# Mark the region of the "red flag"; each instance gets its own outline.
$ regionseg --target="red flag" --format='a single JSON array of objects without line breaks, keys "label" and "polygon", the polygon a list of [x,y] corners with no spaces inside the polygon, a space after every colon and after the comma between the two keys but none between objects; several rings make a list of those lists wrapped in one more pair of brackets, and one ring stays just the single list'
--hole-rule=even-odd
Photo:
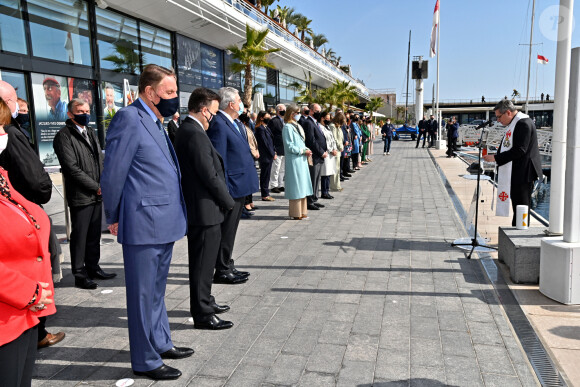
[{"label": "red flag", "polygon": [[548,63],[548,59],[545,57],[541,55],[537,55],[537,62],[541,64],[546,64]]},{"label": "red flag", "polygon": [[437,0],[434,10],[433,18],[433,22],[431,34],[430,51],[430,57],[435,57],[433,56],[437,55],[436,48],[436,44],[438,31],[439,19],[439,0]]}]

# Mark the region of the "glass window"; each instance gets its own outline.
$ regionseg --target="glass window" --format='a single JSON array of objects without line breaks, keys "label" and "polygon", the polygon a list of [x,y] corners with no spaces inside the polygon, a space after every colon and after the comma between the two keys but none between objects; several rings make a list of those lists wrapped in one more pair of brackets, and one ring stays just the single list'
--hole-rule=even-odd
[{"label": "glass window", "polygon": [[143,65],[150,64],[156,64],[168,68],[172,68],[172,60],[171,37],[170,32],[142,22],[139,24],[140,30],[141,46]]},{"label": "glass window", "polygon": [[232,87],[237,89],[241,92],[242,88],[241,87],[241,73],[231,72],[231,64],[239,62],[239,61],[233,58],[231,54],[224,54],[224,68],[225,82],[225,86]]},{"label": "glass window", "polygon": [[133,19],[117,13],[99,8],[96,8],[97,32],[97,36],[99,47],[100,62],[101,68],[115,71],[123,73],[140,74],[140,60],[137,21]]},{"label": "glass window", "polygon": [[92,66],[88,21],[87,2],[78,0],[28,0],[28,9],[30,24],[30,32],[32,44],[32,52],[34,56],[72,63]]},{"label": "glass window", "polygon": [[28,101],[28,97],[27,93],[25,77],[23,73],[11,72],[6,71],[2,70],[1,73],[0,79],[10,84],[16,91],[18,97]]},{"label": "glass window", "polygon": [[27,54],[26,42],[20,2],[19,0],[3,0],[0,4],[0,51],[8,51],[23,54]]},{"label": "glass window", "polygon": [[200,42],[182,36],[178,34],[176,37],[177,50],[177,63],[179,79],[180,84],[185,84],[195,86],[197,87],[202,86],[201,65],[201,46]]},{"label": "glass window", "polygon": [[205,88],[218,89],[223,87],[224,72],[223,67],[223,55],[221,50],[204,44],[201,44],[201,57],[202,83]]}]

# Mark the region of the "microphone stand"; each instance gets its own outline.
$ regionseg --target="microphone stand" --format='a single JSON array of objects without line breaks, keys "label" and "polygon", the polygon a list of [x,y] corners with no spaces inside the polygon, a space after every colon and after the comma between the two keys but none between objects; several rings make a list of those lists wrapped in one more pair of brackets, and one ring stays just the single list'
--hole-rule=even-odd
[{"label": "microphone stand", "polygon": [[[477,247],[479,251],[488,251],[485,249],[496,250],[498,248],[479,243],[477,237],[479,204],[480,198],[480,182],[483,169],[481,161],[484,142],[484,136],[486,132],[485,128],[482,128],[482,132],[480,138],[478,148],[478,168],[477,175],[476,198],[474,232],[470,242],[465,241],[468,238],[460,238],[454,241],[451,245],[453,247],[457,247],[468,250],[471,246],[467,259],[471,259],[472,254]],[[491,121],[488,121],[482,126],[491,125]]]}]

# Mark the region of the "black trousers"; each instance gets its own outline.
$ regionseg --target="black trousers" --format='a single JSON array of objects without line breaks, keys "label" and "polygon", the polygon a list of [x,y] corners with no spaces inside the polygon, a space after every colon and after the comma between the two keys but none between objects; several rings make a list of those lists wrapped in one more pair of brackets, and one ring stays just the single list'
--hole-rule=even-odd
[{"label": "black trousers", "polygon": [[454,156],[457,149],[457,138],[455,137],[448,136],[447,141],[447,149],[446,154],[449,156]]},{"label": "black trousers", "polygon": [[321,176],[321,191],[322,195],[329,195],[330,187],[330,176]]},{"label": "black trousers", "polygon": [[313,166],[309,166],[310,175],[312,184],[313,194],[307,197],[307,203],[312,204],[318,200],[318,191],[320,186],[321,178],[322,164],[314,164]]},{"label": "black trousers", "polygon": [[[533,189],[533,182],[527,182],[516,185],[512,185],[510,189],[511,201],[513,211],[512,226],[516,226],[516,211],[517,205],[527,205],[529,209],[531,206],[531,197]],[[530,217],[528,214],[528,227],[529,225]],[[517,171],[512,171],[513,174]]]},{"label": "black trousers", "polygon": [[211,294],[213,275],[216,262],[220,248],[221,235],[221,224],[207,226],[188,226],[188,241],[189,269],[190,293],[190,310],[194,321],[205,321],[215,313],[211,306],[215,301]]},{"label": "black trousers", "polygon": [[75,278],[87,278],[87,271],[93,272],[99,269],[102,208],[102,202],[96,204],[79,207],[70,207],[71,223],[70,249],[71,257],[71,267]]},{"label": "black trousers", "polygon": [[259,161],[260,169],[260,183],[261,197],[265,197],[269,196],[269,188],[270,176],[272,168],[272,161],[265,162]]},{"label": "black trousers", "polygon": [[351,156],[351,158],[353,166],[353,170],[358,167],[358,159],[359,153],[352,153]]},{"label": "black trousers", "polygon": [[221,239],[219,245],[219,251],[215,265],[216,274],[229,273],[234,269],[234,260],[231,258],[232,256],[235,239],[246,197],[246,196],[238,198],[234,198],[235,203],[233,209],[225,213],[225,218],[221,225]]},{"label": "black trousers", "polygon": [[36,326],[25,331],[16,339],[10,342],[0,346],[0,387],[26,387],[31,386],[34,364],[36,359],[38,339],[37,327]]},{"label": "black trousers", "polygon": [[423,138],[423,142],[422,147],[425,147],[425,144],[427,135],[426,131],[423,131],[419,130],[417,138],[416,149],[419,145],[421,137]]},{"label": "black trousers", "polygon": [[344,156],[342,160],[342,169],[341,171],[344,176],[345,173],[349,173],[350,170],[351,172],[350,163],[350,156]]},{"label": "black trousers", "polygon": [[428,134],[428,138],[429,146],[433,147],[434,145],[435,147],[435,142],[437,138],[437,132],[429,131]]}]

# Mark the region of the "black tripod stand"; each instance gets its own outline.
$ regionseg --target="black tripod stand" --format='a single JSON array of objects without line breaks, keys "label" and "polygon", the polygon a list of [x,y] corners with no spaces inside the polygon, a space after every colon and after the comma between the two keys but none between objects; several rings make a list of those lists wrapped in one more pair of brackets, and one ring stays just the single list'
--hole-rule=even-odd
[{"label": "black tripod stand", "polygon": [[[454,241],[451,245],[453,247],[458,247],[467,250],[471,249],[466,259],[471,259],[474,250],[485,252],[492,250],[497,250],[497,248],[488,246],[480,242],[477,237],[479,204],[480,198],[480,188],[481,174],[483,170],[481,161],[483,148],[487,140],[486,131],[483,127],[479,142],[478,149],[477,178],[476,194],[474,230],[473,237],[468,241],[469,238],[460,238]],[[489,123],[485,123],[484,126]]]}]

